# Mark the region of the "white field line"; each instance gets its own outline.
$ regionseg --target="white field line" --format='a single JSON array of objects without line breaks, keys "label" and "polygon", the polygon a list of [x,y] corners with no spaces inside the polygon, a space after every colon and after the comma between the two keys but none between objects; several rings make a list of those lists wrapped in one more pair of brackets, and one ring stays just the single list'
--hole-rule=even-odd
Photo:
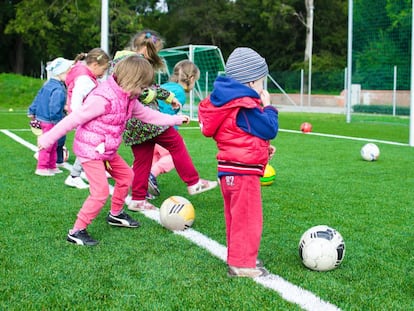
[{"label": "white field line", "polygon": [[[363,138],[347,136],[329,134],[319,133],[310,132],[305,134],[298,130],[279,129],[279,132],[295,133],[307,135],[312,135],[317,136],[334,138],[341,139],[354,140],[359,141],[374,142],[393,145],[405,146],[409,146],[409,144],[407,143],[402,143],[389,141],[366,138]],[[179,129],[181,130],[200,129],[199,127],[183,127]]]},{"label": "white field line", "polygon": [[[311,292],[306,290],[287,281],[278,275],[272,274],[265,277],[254,278],[254,281],[259,284],[278,293],[281,297],[287,301],[298,305],[305,310],[312,311],[339,311],[340,309],[336,306],[323,300]],[[227,255],[227,251],[226,247],[213,240],[199,232],[191,228],[184,231],[173,231],[173,233],[181,236],[189,240],[200,247],[210,252],[211,254],[225,262]],[[0,130],[4,134],[33,151],[37,151],[37,147],[7,130]],[[150,210],[141,212],[147,217],[159,223],[160,223],[159,212],[158,210]],[[72,165],[65,163],[64,169],[71,170]],[[129,195],[126,200],[126,204],[132,199]],[[111,195],[113,192],[113,186],[110,187]]]},{"label": "white field line", "polygon": [[312,135],[317,136],[334,138],[341,139],[354,140],[359,141],[374,142],[386,144],[404,146],[409,146],[409,144],[396,142],[381,140],[365,138],[352,137],[348,136],[336,135],[329,134],[317,133],[310,132],[305,134],[300,131],[294,130],[288,130],[280,129],[278,130],[282,132],[295,133],[299,133],[305,135]]}]

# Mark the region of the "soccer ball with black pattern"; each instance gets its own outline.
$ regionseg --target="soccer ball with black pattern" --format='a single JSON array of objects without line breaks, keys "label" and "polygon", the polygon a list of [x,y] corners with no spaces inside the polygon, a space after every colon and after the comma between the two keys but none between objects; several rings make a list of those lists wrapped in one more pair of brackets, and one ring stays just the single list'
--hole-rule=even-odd
[{"label": "soccer ball with black pattern", "polygon": [[160,223],[166,228],[173,231],[177,230],[181,231],[191,227],[195,219],[195,211],[193,206],[191,202],[185,198],[180,196],[171,196],[165,200],[162,204],[160,208]]},{"label": "soccer ball with black pattern", "polygon": [[367,143],[360,149],[361,157],[366,161],[375,161],[379,158],[380,154],[380,151],[377,145],[373,143]]},{"label": "soccer ball with black pattern", "polygon": [[302,262],[309,269],[317,271],[328,271],[337,268],[343,260],[345,255],[345,243],[340,233],[334,229],[326,225],[318,225],[307,230],[300,239],[299,246],[299,255]]}]

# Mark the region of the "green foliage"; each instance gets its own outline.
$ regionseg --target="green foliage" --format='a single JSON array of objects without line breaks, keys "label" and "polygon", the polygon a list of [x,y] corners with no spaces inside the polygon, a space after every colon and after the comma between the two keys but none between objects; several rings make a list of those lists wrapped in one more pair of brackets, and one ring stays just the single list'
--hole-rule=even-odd
[{"label": "green foliage", "polygon": [[410,89],[410,53],[409,53],[411,38],[411,2],[405,0],[401,1],[385,0],[373,1],[375,0],[359,0],[354,2],[353,50],[355,68],[353,68],[353,81],[362,85],[363,89],[377,89],[390,90],[393,86],[393,68],[397,65],[398,71],[397,89]]},{"label": "green foliage", "polygon": [[[385,114],[389,114],[387,115],[393,114],[393,106],[387,105],[355,105],[351,107],[353,107],[353,111],[359,113],[366,113]],[[410,108],[408,107],[396,107],[395,109],[395,113],[400,116],[409,116],[410,114]]]},{"label": "green foliage", "polygon": [[[109,2],[110,28],[109,51],[111,55],[126,46],[131,36],[136,32],[145,28],[151,28],[158,31],[166,40],[166,48],[191,44],[216,45],[221,49],[225,59],[236,46],[248,46],[253,48],[266,58],[271,70],[288,70],[294,64],[301,63],[304,57],[304,53],[306,29],[297,16],[307,16],[303,0],[280,1],[276,0],[257,1],[248,0],[228,1],[167,0],[168,12],[162,12],[157,9],[155,0],[144,1],[118,0]],[[58,56],[73,58],[79,53],[100,45],[100,21],[101,1],[71,1],[21,0],[14,7],[8,2],[1,4],[5,13],[0,15],[7,31],[0,34],[0,38],[5,47],[1,50],[0,71],[21,73],[26,75],[39,76],[40,62],[44,63]],[[344,0],[325,1],[316,3],[314,36],[315,34],[314,54],[323,66],[333,68],[342,67],[346,48],[346,14]]]}]

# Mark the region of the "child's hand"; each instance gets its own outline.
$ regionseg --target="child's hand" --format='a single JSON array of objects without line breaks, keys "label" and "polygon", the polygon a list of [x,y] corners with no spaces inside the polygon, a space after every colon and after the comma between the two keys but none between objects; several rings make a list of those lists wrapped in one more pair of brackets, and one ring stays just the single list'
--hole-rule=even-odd
[{"label": "child's hand", "polygon": [[270,99],[270,95],[268,91],[267,90],[263,90],[260,95],[262,102],[263,106],[265,107],[270,105],[271,104]]},{"label": "child's hand", "polygon": [[26,116],[32,120],[34,120],[35,119],[35,115],[30,114]]},{"label": "child's hand", "polygon": [[270,161],[276,152],[276,147],[272,145],[269,145],[268,149],[269,157],[269,161]]},{"label": "child's hand", "polygon": [[180,115],[183,119],[182,124],[189,124],[190,122],[190,117],[186,115]]},{"label": "child's hand", "polygon": [[42,136],[41,134],[40,136],[38,136],[37,146],[38,146],[39,151],[43,149],[45,149],[45,145],[44,147],[39,141]]},{"label": "child's hand", "polygon": [[173,109],[178,111],[179,110],[180,110],[182,105],[181,104],[176,98],[173,98],[172,103],[171,101],[171,105]]}]

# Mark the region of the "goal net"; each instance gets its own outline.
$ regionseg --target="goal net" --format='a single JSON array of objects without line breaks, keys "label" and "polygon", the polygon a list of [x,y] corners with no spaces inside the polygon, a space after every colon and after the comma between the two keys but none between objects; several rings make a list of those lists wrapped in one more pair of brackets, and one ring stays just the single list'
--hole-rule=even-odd
[{"label": "goal net", "polygon": [[158,72],[158,83],[161,84],[167,82],[171,73],[176,63],[182,60],[187,59],[195,63],[200,70],[200,78],[197,82],[193,91],[190,92],[187,104],[183,108],[183,112],[188,113],[191,119],[197,118],[198,107],[198,103],[212,91],[214,82],[217,77],[218,76],[224,73],[225,63],[221,51],[217,46],[207,45],[188,45],[164,49],[159,52],[159,54],[164,60],[166,64],[166,72],[164,73]]},{"label": "goal net", "polygon": [[352,104],[367,105],[377,105],[393,107],[395,115],[396,108],[409,107],[410,84],[411,32],[411,1],[369,0],[353,0],[352,63],[352,78],[353,91],[352,97],[355,99]]}]

